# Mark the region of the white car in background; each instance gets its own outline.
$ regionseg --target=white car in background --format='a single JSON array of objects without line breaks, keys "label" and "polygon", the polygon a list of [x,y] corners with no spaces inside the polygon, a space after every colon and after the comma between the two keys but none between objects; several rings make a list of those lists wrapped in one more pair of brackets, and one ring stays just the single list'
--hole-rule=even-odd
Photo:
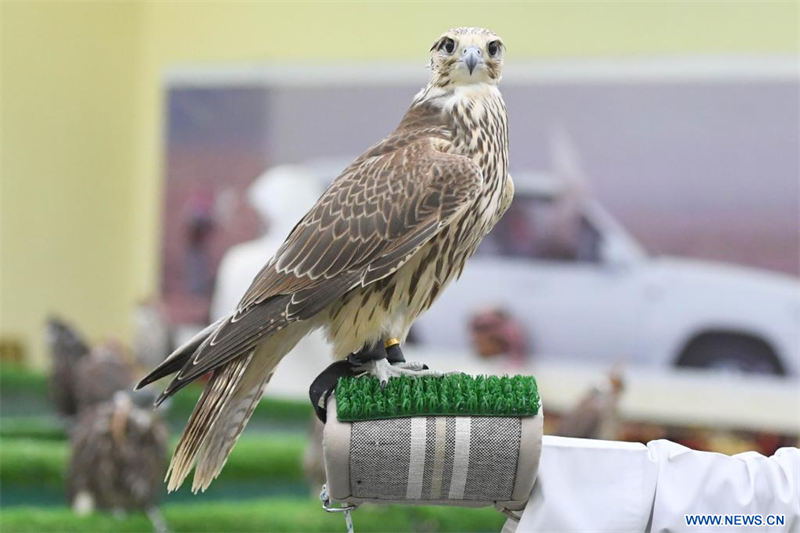
[{"label": "white car in background", "polygon": [[503,309],[524,327],[534,359],[581,359],[601,364],[620,361],[626,364],[703,367],[781,375],[800,375],[800,283],[796,278],[767,271],[702,261],[649,256],[595,199],[564,193],[563,184],[549,176],[530,176],[516,181],[517,189],[513,206],[469,261],[460,280],[449,287],[433,307],[417,321],[412,331],[413,340],[423,347],[471,350],[468,322],[478,312],[489,307]]}]

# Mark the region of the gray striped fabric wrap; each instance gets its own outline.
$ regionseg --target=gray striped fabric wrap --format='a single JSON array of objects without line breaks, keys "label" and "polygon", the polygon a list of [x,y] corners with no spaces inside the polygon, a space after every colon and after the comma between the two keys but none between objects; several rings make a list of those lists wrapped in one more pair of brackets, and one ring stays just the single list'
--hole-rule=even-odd
[{"label": "gray striped fabric wrap", "polygon": [[532,488],[541,448],[541,415],[526,418],[430,416],[342,423],[335,417],[335,399],[330,404],[323,446],[330,494],[335,500],[349,503],[374,502],[445,504],[474,506],[491,505],[513,509],[522,508]]}]

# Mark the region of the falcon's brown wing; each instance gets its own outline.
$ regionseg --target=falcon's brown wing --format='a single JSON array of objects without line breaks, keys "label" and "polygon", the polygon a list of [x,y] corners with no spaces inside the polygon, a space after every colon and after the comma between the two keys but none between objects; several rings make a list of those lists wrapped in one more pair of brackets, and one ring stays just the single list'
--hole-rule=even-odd
[{"label": "falcon's brown wing", "polygon": [[366,154],[358,159],[335,180],[305,217],[297,224],[276,254],[255,278],[233,315],[202,343],[162,395],[166,397],[197,377],[249,351],[265,336],[283,328],[291,321],[308,319],[358,285],[367,285],[395,272],[422,246],[476,199],[483,179],[479,166],[466,157],[442,152],[435,144],[447,142],[435,137],[421,137],[405,145],[389,139]]},{"label": "falcon's brown wing", "polygon": [[253,306],[279,294],[291,294],[295,296],[287,314],[291,317],[307,318],[317,310],[305,311],[305,307],[298,304],[310,293],[316,299],[326,292],[326,288],[339,285],[331,280],[344,279],[348,289],[359,283],[365,285],[382,278],[398,269],[410,255],[448,223],[452,216],[473,202],[480,190],[482,175],[478,166],[466,157],[445,153],[435,149],[431,138],[421,140],[376,156],[359,159],[337,178],[309,212],[295,227],[274,257],[255,279],[239,304],[237,315],[245,313]]}]

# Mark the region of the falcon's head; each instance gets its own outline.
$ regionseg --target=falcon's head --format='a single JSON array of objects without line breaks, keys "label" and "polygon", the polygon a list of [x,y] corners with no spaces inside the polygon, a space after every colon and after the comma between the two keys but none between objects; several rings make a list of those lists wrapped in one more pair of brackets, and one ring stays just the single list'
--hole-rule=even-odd
[{"label": "falcon's head", "polygon": [[505,47],[501,39],[491,31],[481,28],[463,27],[449,30],[436,40],[430,50],[431,86],[445,87],[481,83],[496,84],[500,79]]}]

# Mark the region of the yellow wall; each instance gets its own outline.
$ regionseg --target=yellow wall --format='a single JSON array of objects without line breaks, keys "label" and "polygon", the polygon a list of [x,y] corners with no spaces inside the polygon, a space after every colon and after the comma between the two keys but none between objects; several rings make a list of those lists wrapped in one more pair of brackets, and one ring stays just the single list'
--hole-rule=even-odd
[{"label": "yellow wall", "polygon": [[197,2],[53,3],[5,1],[2,5],[2,184],[0,191],[0,334],[23,338],[38,364],[42,362],[41,321],[50,309],[67,314],[96,338],[108,335],[127,337],[131,304],[157,290],[162,156],[163,102],[160,81],[163,71],[176,64],[228,61],[309,61],[353,59],[418,59],[423,66],[428,45],[442,30],[455,25],[486,25],[502,35],[509,48],[509,57],[750,53],[797,53],[797,4],[760,2],[482,3],[345,3]]},{"label": "yellow wall", "polygon": [[136,295],[130,282],[132,257],[146,253],[132,242],[135,205],[131,201],[136,155],[137,116],[132,109],[139,95],[134,82],[140,68],[141,10],[134,5],[2,3],[2,15],[2,188],[0,192],[0,320],[3,335],[19,337],[31,354],[41,361],[42,324],[49,312],[63,313],[81,325],[93,338],[128,335],[130,303]]}]

